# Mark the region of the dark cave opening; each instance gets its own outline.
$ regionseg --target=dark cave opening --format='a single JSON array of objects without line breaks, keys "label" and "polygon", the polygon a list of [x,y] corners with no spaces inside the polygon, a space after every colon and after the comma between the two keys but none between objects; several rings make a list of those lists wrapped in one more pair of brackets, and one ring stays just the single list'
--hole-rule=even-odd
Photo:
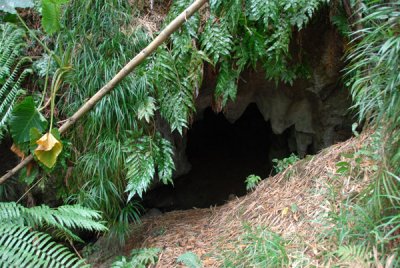
[{"label": "dark cave opening", "polygon": [[256,104],[252,103],[247,108],[241,117],[235,123],[230,123],[222,113],[216,114],[209,108],[205,110],[202,119],[196,121],[188,131],[186,153],[188,159],[192,167],[189,173],[174,179],[174,186],[160,186],[148,192],[144,197],[144,205],[148,208],[158,208],[165,211],[177,209],[204,208],[213,205],[221,205],[234,196],[242,196],[246,194],[245,180],[248,175],[253,174],[265,178],[271,173],[272,165],[271,158],[288,156],[290,152],[288,144],[289,130],[280,135],[273,134],[270,123],[265,121]]}]

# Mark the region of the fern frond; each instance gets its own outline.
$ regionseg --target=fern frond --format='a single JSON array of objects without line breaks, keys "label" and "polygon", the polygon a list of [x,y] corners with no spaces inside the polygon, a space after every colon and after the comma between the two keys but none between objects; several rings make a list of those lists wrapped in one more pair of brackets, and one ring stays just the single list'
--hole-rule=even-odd
[{"label": "fern frond", "polygon": [[237,82],[239,74],[238,72],[234,70],[229,66],[229,62],[224,61],[221,65],[221,68],[217,78],[217,83],[215,91],[215,95],[219,109],[217,110],[221,111],[226,104],[228,100],[234,101],[236,97],[237,89]]},{"label": "fern frond", "polygon": [[[270,25],[276,24],[279,20],[280,14],[280,10],[279,1],[273,1],[275,0],[270,1],[256,0],[248,0],[247,2],[246,0],[247,8],[247,15],[251,21],[261,21],[263,22],[265,27],[268,27]],[[286,1],[282,1],[280,2],[284,2]]]},{"label": "fern frond", "polygon": [[356,263],[360,265],[365,265],[365,268],[366,267],[370,266],[368,265],[371,259],[371,254],[370,256],[369,248],[363,245],[348,245],[343,246],[340,246],[336,252],[339,258],[342,262],[347,262]]},{"label": "fern frond", "polygon": [[73,267],[88,267],[83,260],[78,258],[65,247],[56,243],[51,241],[51,237],[44,233],[32,231],[30,227],[7,224],[2,223],[0,226],[0,262],[2,267],[64,267],[68,268]]},{"label": "fern frond", "polygon": [[158,100],[160,105],[160,110],[161,116],[165,118],[170,125],[172,130],[178,130],[179,133],[182,133],[183,129],[187,127],[187,122],[191,114],[195,109],[193,97],[194,93],[194,88],[188,76],[187,64],[190,62],[182,62],[182,59],[177,61],[170,52],[165,49],[166,48],[158,50],[157,57],[158,55],[154,68],[154,82],[157,89]]},{"label": "fern frond", "polygon": [[130,200],[136,193],[141,197],[143,193],[147,190],[155,174],[154,153],[153,149],[154,145],[152,138],[149,136],[143,136],[129,144],[125,147],[125,151],[128,155],[126,160],[127,176],[127,185],[125,191],[129,193],[128,200]]},{"label": "fern frond", "polygon": [[177,262],[180,263],[181,263],[190,268],[200,268],[202,267],[202,263],[199,257],[194,253],[189,251],[181,255],[177,258]]},{"label": "fern frond", "polygon": [[158,176],[161,182],[165,184],[172,183],[172,174],[175,168],[173,158],[173,148],[171,143],[167,140],[163,138],[157,132],[156,139],[157,137],[158,148],[157,153],[154,159],[156,164],[157,164]]},{"label": "fern frond", "polygon": [[13,202],[2,203],[0,205],[0,223],[11,224],[41,228],[46,227],[52,227],[57,231],[60,237],[66,237],[71,239],[80,241],[79,237],[73,234],[69,229],[73,229],[77,228],[92,231],[106,231],[107,229],[100,220],[101,216],[97,211],[91,210],[78,205],[66,205],[53,209],[43,205],[30,208],[26,208],[23,206]]},{"label": "fern frond", "polygon": [[157,263],[158,259],[158,255],[160,254],[161,250],[158,248],[145,248],[141,249],[135,249],[131,251],[131,259],[129,260],[125,257],[120,258],[114,262],[111,266],[113,268],[134,267],[137,268],[144,268],[148,267]]},{"label": "fern frond", "polygon": [[157,166],[160,181],[165,184],[172,183],[172,173],[174,169],[173,154],[172,144],[167,140],[162,138],[160,133],[157,132],[154,137],[148,136],[143,136],[130,142],[126,145],[124,150],[127,154],[126,164],[127,172],[126,178],[128,182],[125,191],[129,193],[128,201],[137,193],[140,197],[146,191],[155,175],[156,168]]},{"label": "fern frond", "polygon": [[22,82],[31,71],[30,69],[24,69],[21,74],[21,69],[23,65],[30,61],[30,59],[26,57],[19,60],[18,59],[25,44],[23,40],[24,31],[9,24],[2,24],[0,27],[0,138],[1,140],[7,122],[11,114],[12,109],[18,96],[24,93],[21,87]]},{"label": "fern frond", "polygon": [[232,37],[228,30],[225,26],[225,24],[221,24],[216,21],[215,22],[215,18],[210,18],[207,22],[204,31],[201,36],[201,47],[209,56],[213,61],[214,65],[218,62],[220,58],[226,58],[230,57],[231,51],[233,44]]}]

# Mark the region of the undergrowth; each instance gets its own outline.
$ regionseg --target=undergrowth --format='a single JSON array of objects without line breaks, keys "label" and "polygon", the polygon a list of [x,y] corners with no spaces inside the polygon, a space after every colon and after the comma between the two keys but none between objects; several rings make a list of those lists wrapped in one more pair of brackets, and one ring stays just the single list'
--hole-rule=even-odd
[{"label": "undergrowth", "polygon": [[364,121],[373,133],[363,146],[361,150],[339,165],[340,176],[348,176],[352,179],[368,179],[370,183],[359,193],[352,197],[345,198],[338,208],[332,210],[330,217],[333,230],[326,235],[334,241],[334,256],[328,257],[347,263],[351,262],[366,266],[373,265],[380,267],[399,267],[400,245],[400,222],[399,218],[400,208],[400,168],[399,164],[400,156],[400,120],[400,96],[399,92],[400,82],[400,58],[399,13],[400,3],[393,1],[386,3],[378,3],[374,1],[366,1],[364,7],[356,12],[362,13],[362,19],[356,23],[363,25],[362,29],[353,34],[353,43],[348,53],[349,65],[347,69],[347,75],[351,88],[354,104],[357,109],[360,121]]},{"label": "undergrowth", "polygon": [[286,247],[288,242],[279,235],[262,226],[253,227],[248,225],[244,225],[244,233],[239,237],[232,250],[224,250],[221,255],[222,267],[286,267],[289,263],[289,259]]},{"label": "undergrowth", "polygon": [[[203,24],[199,12],[192,16],[179,30],[172,34],[167,44],[163,45],[108,95],[104,97],[70,134],[74,152],[71,161],[75,164],[67,192],[72,192],[71,200],[102,211],[109,224],[111,236],[117,238],[123,244],[125,235],[129,232],[129,223],[138,220],[140,209],[133,200],[141,197],[155,179],[165,183],[171,183],[174,170],[173,156],[174,146],[168,131],[180,136],[189,127],[195,110],[195,100],[202,84],[204,63],[212,66],[218,74],[213,105],[216,111],[221,111],[227,102],[235,99],[239,75],[244,69],[262,66],[268,79],[290,83],[304,74],[305,67],[300,63],[294,64],[289,49],[293,29],[302,30],[318,9],[328,1],[322,0],[306,1],[302,0],[288,1],[231,0],[229,1],[210,1],[210,18]],[[84,3],[72,1],[66,6],[63,22],[66,30],[58,36],[57,46],[66,51],[72,51],[70,60],[74,70],[65,78],[69,88],[64,91],[59,103],[61,117],[70,116],[92,95],[117,73],[122,66],[143,49],[152,38],[151,34],[141,27],[133,28],[130,19],[132,13],[140,12],[126,2],[115,0],[103,0]],[[178,0],[173,2],[164,21],[165,26],[191,4],[192,0]],[[157,127],[163,121],[167,122],[170,128],[160,133]]]}]

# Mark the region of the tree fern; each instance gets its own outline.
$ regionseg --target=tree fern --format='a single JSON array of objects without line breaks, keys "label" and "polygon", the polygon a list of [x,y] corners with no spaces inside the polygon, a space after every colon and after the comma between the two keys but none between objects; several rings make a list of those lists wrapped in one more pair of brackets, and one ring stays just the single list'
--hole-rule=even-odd
[{"label": "tree fern", "polygon": [[23,40],[24,31],[9,24],[2,24],[0,27],[0,98],[0,140],[4,134],[6,124],[11,114],[12,109],[17,99],[24,91],[21,87],[22,82],[31,71],[30,69],[25,69],[21,71],[23,65],[31,60],[27,58],[18,59],[21,55],[22,48],[26,45]]}]

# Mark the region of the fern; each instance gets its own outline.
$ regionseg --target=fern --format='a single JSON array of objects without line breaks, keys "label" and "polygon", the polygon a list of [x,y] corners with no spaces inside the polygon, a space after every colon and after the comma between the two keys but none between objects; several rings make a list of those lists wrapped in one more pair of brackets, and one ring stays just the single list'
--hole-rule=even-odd
[{"label": "fern", "polygon": [[161,181],[166,184],[167,183],[172,182],[172,172],[174,168],[174,165],[172,157],[173,152],[170,142],[162,138],[158,132],[154,137],[148,136],[143,136],[125,145],[125,151],[128,155],[126,160],[128,184],[127,182],[126,190],[129,194],[128,199],[129,200],[136,194],[141,197],[151,183],[154,176],[155,176],[156,166],[158,166],[158,174]]},{"label": "fern", "polygon": [[4,134],[6,124],[11,114],[12,109],[18,97],[24,93],[24,91],[21,87],[22,82],[31,71],[30,69],[21,70],[23,65],[30,61],[30,59],[26,58],[19,60],[18,59],[25,44],[23,40],[24,32],[23,30],[14,27],[9,24],[2,24],[0,27],[0,140]]},{"label": "fern", "polygon": [[34,226],[38,228],[51,227],[57,230],[58,237],[66,238],[82,242],[80,238],[72,233],[69,229],[75,229],[79,228],[91,231],[106,231],[106,229],[102,223],[97,221],[100,219],[100,214],[95,211],[89,210],[78,205],[71,206],[69,205],[61,206],[55,209],[52,209],[47,206],[43,205],[31,208],[26,208],[13,202],[8,203],[0,203],[0,222],[7,224],[16,224],[24,226]]},{"label": "fern", "polygon": [[[180,29],[172,34],[171,37],[172,44],[175,50],[180,52],[178,53],[182,55],[191,52],[191,45],[192,39],[196,39],[198,35],[198,31],[200,24],[200,17],[198,13],[189,18],[186,22]],[[192,2],[191,0],[178,0],[174,1],[171,7],[165,20],[165,25],[172,21],[172,20],[187,8]]]},{"label": "fern", "polygon": [[281,1],[273,1],[275,0],[270,1],[252,0],[248,0],[247,2],[246,0],[247,8],[247,14],[250,20],[255,21],[262,21],[267,28],[270,25],[275,25],[279,22],[280,14],[279,2],[283,2]]},{"label": "fern", "polygon": [[232,47],[233,47],[232,37],[225,25],[223,23],[222,25],[215,20],[212,16],[207,22],[204,31],[201,36],[201,47],[209,56],[213,61],[214,65],[218,62],[220,58],[225,58],[230,57]]},{"label": "fern", "polygon": [[29,227],[23,226],[18,226],[7,224],[2,224],[0,227],[0,261],[1,267],[67,267],[88,267],[83,260],[81,260],[73,254],[65,247],[50,241],[51,237],[44,233],[33,231]]},{"label": "fern", "polygon": [[236,96],[237,90],[237,82],[239,74],[238,72],[234,70],[230,67],[228,62],[224,61],[221,65],[220,72],[217,78],[217,83],[215,91],[215,95],[218,108],[217,110],[221,111],[226,104],[228,100],[234,101]]},{"label": "fern", "polygon": [[142,249],[135,249],[131,251],[131,258],[130,260],[125,257],[120,257],[110,266],[113,268],[145,268],[150,266],[148,265],[153,265],[157,263],[158,259],[158,255],[160,254],[161,250],[158,248],[144,248]]},{"label": "fern", "polygon": [[200,268],[202,267],[202,263],[200,259],[195,253],[191,252],[185,252],[185,253],[181,255],[177,258],[177,262],[180,263],[181,263],[190,268]]},{"label": "fern", "polygon": [[188,126],[187,122],[191,114],[195,108],[193,99],[194,91],[194,87],[190,78],[189,70],[187,68],[190,64],[190,58],[179,59],[173,55],[164,47],[158,50],[157,57],[154,68],[154,82],[157,90],[158,100],[160,104],[160,113],[167,121],[170,125],[172,130],[178,130],[179,133],[182,133],[184,128]]},{"label": "fern", "polygon": [[126,146],[126,151],[128,155],[126,162],[126,165],[128,169],[127,174],[128,183],[125,191],[129,193],[128,200],[130,200],[136,193],[141,197],[143,193],[149,186],[152,180],[155,173],[154,155],[153,146],[153,140],[149,135],[141,137],[133,143]]},{"label": "fern", "polygon": [[173,156],[173,149],[171,143],[167,140],[160,137],[158,137],[159,142],[158,146],[158,150],[157,153],[154,158],[158,168],[158,176],[161,182],[165,184],[172,183],[172,174],[175,168],[172,156]]},{"label": "fern", "polygon": [[72,233],[71,229],[79,228],[91,231],[106,231],[107,229],[100,221],[100,214],[96,211],[84,208],[78,205],[73,206],[67,205],[52,209],[43,205],[38,207],[26,208],[14,202],[0,204],[0,267],[84,267],[84,260],[80,260],[65,247],[52,242],[49,235],[31,229],[46,228],[52,227],[55,231],[56,235],[71,241],[74,240],[82,241],[79,237]]},{"label": "fern", "polygon": [[336,253],[341,261],[342,262],[348,263],[352,263],[356,265],[360,265],[365,267],[369,267],[371,263],[370,264],[371,257],[369,253],[369,248],[365,246],[359,245],[350,245],[348,246],[340,246],[336,252]]}]

